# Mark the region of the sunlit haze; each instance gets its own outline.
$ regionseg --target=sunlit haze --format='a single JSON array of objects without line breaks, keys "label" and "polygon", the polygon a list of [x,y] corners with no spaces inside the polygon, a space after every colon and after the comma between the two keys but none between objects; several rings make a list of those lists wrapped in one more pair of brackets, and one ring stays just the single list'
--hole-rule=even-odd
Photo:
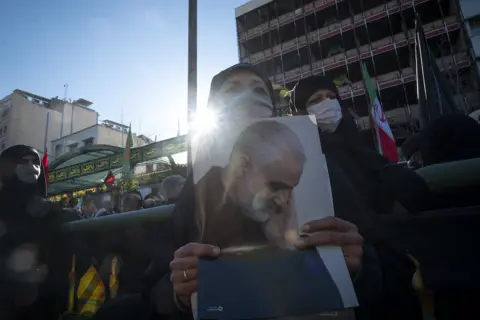
[{"label": "sunlit haze", "polygon": [[209,133],[208,132],[215,128],[216,124],[217,116],[212,109],[202,108],[197,111],[192,120],[191,124],[193,132],[201,134]]},{"label": "sunlit haze", "polygon": [[[132,131],[141,133],[153,139],[165,139],[176,135],[179,119],[182,134],[187,131],[187,60],[188,0],[169,1],[163,0],[91,0],[73,1],[3,0],[0,24],[0,99],[15,89],[21,89],[47,98],[64,96],[64,85],[68,84],[67,97],[73,100],[83,98],[94,102],[92,106],[100,115],[100,120],[107,119],[132,125]],[[234,9],[247,0],[198,0],[198,107],[204,107],[207,100],[210,81],[213,75],[238,61]]]}]

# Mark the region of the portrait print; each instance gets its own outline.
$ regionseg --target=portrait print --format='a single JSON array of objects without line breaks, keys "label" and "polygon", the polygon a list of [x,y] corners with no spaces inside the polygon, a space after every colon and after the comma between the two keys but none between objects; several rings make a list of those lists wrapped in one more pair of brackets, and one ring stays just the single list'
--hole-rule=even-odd
[{"label": "portrait print", "polygon": [[[341,250],[337,248],[321,248],[299,251],[293,245],[301,237],[300,226],[309,221],[334,215],[328,173],[324,155],[321,150],[315,119],[308,116],[299,116],[238,123],[216,136],[216,140],[223,140],[218,147],[214,144],[207,147],[214,149],[211,153],[200,145],[192,146],[192,150],[203,150],[194,158],[194,162],[205,160],[212,162],[194,166],[195,196],[195,218],[197,222],[198,241],[222,248],[222,255],[216,260],[201,260],[199,264],[199,289],[196,304],[198,318],[221,319],[233,319],[272,318],[288,316],[308,315],[352,307],[357,304],[353,287]],[[212,161],[212,154],[217,155],[216,159]]]}]

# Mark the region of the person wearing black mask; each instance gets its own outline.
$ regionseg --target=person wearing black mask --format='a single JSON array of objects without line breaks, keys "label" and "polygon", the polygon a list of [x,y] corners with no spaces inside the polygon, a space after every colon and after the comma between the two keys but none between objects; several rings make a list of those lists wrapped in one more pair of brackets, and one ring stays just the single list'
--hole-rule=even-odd
[{"label": "person wearing black mask", "polygon": [[0,244],[0,319],[54,319],[58,317],[66,306],[66,297],[68,290],[68,265],[69,259],[66,253],[65,241],[60,239],[60,225],[67,220],[74,220],[78,219],[74,213],[63,215],[60,207],[46,201],[46,183],[38,152],[33,148],[23,145],[16,145],[5,150],[0,156],[0,164],[3,186],[0,192],[0,220],[3,227]]}]

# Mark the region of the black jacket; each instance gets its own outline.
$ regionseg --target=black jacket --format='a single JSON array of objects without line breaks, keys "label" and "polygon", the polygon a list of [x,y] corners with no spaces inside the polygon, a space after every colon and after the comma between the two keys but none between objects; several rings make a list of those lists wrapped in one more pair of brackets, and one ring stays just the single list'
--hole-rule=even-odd
[{"label": "black jacket", "polygon": [[[348,155],[341,157],[336,155],[335,143],[328,145],[322,144],[327,159],[336,215],[339,217],[357,224],[360,230],[365,233],[370,233],[372,238],[375,234],[374,212],[358,191],[359,186],[350,180],[350,170],[344,169],[338,159],[351,159]],[[157,259],[158,270],[166,270],[175,250],[191,241],[198,241],[198,232],[195,217],[195,193],[192,176],[189,176],[175,209],[170,222],[170,227],[174,232],[172,244],[169,248],[169,254]],[[371,305],[378,303],[381,296],[383,273],[374,248],[367,243],[364,249],[364,258],[361,272],[355,275],[354,284],[360,304]],[[173,315],[188,318],[192,316],[184,314],[178,310],[173,300],[173,290],[168,273],[154,285],[151,281],[148,288],[150,294],[149,298],[155,306],[159,314],[166,315]],[[389,160],[377,159],[382,165]],[[360,174],[362,169],[355,168]],[[358,151],[357,156],[362,153]],[[370,163],[367,158],[366,163]],[[367,315],[366,319],[370,319]]]},{"label": "black jacket", "polygon": [[[61,225],[65,222],[79,218],[74,213],[61,211],[60,206],[45,200],[46,188],[43,169],[36,184],[26,184],[19,181],[15,175],[10,173],[23,156],[28,155],[39,157],[37,150],[27,146],[17,145],[7,149],[0,155],[0,165],[3,171],[10,170],[3,178],[3,186],[0,192],[0,217],[5,231],[0,242],[0,301],[2,312],[7,312],[6,319],[55,319],[67,306],[69,264],[71,260],[69,241],[61,232]],[[12,258],[20,247],[36,254],[36,261],[21,271],[11,263]],[[34,297],[27,305],[21,306],[15,302],[18,297],[25,297],[30,295]]]}]

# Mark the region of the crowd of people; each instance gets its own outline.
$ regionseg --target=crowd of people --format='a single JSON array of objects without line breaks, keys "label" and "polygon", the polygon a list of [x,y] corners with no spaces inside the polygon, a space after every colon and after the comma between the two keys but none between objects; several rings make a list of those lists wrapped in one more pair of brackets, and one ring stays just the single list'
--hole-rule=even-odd
[{"label": "crowd of people", "polygon": [[[69,295],[72,249],[79,267],[75,269],[80,276],[94,266],[108,291],[93,312],[83,314],[99,319],[192,319],[191,296],[197,291],[199,258],[214,258],[235,242],[244,225],[213,217],[211,208],[207,208],[201,224],[194,215],[196,194],[191,173],[181,184],[173,183],[172,193],[152,195],[144,199],[136,192],[124,193],[117,209],[116,204],[99,209],[87,201],[81,215],[92,217],[136,210],[161,204],[175,204],[174,211],[168,223],[130,226],[121,232],[105,230],[101,235],[84,235],[76,240],[60,232],[62,223],[82,219],[77,211],[64,209],[45,200],[45,186],[38,152],[27,146],[13,146],[0,155],[1,184],[0,199],[2,210],[0,217],[0,319],[56,319],[67,312],[68,316],[81,314],[78,301],[70,304],[75,295]],[[446,115],[436,120],[405,147],[404,153],[409,159],[409,167],[392,163],[362,141],[354,119],[343,106],[333,81],[325,76],[312,76],[299,81],[290,93],[292,116],[313,114],[317,121],[322,150],[326,158],[336,217],[310,221],[301,228],[309,234],[297,246],[299,250],[319,246],[337,246],[341,248],[360,304],[354,311],[356,319],[424,319],[425,312],[418,287],[411,284],[424,262],[421,257],[414,257],[390,237],[389,228],[383,228],[382,219],[386,217],[408,218],[421,216],[426,211],[479,206],[480,170],[480,125],[465,115]],[[237,64],[221,72],[213,78],[208,106],[217,113],[219,123],[225,131],[235,120],[271,118],[276,115],[275,100],[271,82],[260,70],[249,64]],[[431,312],[437,320],[475,318],[478,297],[478,281],[461,281],[458,277],[454,285],[431,293],[435,303]],[[109,276],[116,275],[112,255],[119,256],[124,263],[118,269],[118,292]],[[437,258],[434,263],[440,270],[448,255],[460,249],[453,247],[442,248],[446,254]],[[473,267],[478,265],[476,252],[464,252]],[[447,270],[437,278],[450,279],[457,277]],[[294,318],[321,319],[322,315]],[[433,243],[438,239],[421,239]],[[457,230],[460,239],[463,232]],[[166,179],[165,185],[173,181]]]},{"label": "crowd of people", "polygon": [[132,190],[120,192],[116,189],[105,193],[95,194],[87,194],[79,198],[63,199],[61,203],[61,207],[75,212],[83,219],[91,219],[118,213],[134,211],[163,205],[174,204],[182,189],[186,179],[180,175],[172,175],[165,178],[158,187],[149,188],[149,193],[145,196],[138,190]]}]

